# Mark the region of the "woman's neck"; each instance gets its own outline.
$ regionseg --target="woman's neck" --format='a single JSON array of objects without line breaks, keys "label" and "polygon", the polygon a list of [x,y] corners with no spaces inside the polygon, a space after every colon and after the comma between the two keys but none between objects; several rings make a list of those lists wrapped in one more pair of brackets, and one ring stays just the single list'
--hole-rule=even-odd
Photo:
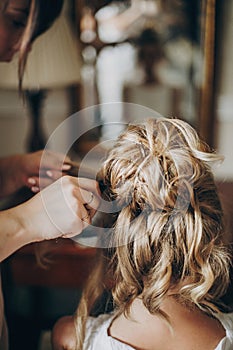
[{"label": "woman's neck", "polygon": [[160,316],[151,314],[146,308],[140,298],[135,299],[131,306],[130,317],[126,318],[123,314],[116,318],[111,325],[109,332],[111,336],[130,345],[136,349],[151,350],[164,349],[162,350],[175,349],[185,350],[191,348],[193,349],[204,350],[214,349],[222,338],[225,336],[225,331],[220,322],[204,313],[196,307],[188,308],[175,300],[173,297],[166,297],[161,306],[161,309],[168,317],[171,326]]}]

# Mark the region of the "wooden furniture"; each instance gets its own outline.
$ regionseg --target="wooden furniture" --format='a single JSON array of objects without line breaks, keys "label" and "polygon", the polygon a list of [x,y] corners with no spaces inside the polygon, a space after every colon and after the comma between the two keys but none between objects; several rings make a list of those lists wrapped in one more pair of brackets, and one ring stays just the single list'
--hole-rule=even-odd
[{"label": "wooden furniture", "polygon": [[[15,253],[2,264],[2,274],[4,291],[5,307],[5,311],[9,330],[10,346],[10,350],[17,350],[22,348],[26,350],[38,349],[39,342],[42,331],[51,329],[58,318],[66,314],[73,313],[77,307],[83,286],[96,260],[96,249],[82,247],[78,245],[73,241],[69,239],[58,239],[34,244],[30,244],[22,248]],[[43,265],[39,264],[36,258],[38,254],[45,254],[47,261]]]},{"label": "wooden furniture", "polygon": [[[27,245],[14,254],[10,259],[12,278],[16,285],[31,286],[63,287],[76,288],[82,288],[95,262],[96,253],[96,249],[80,246],[70,239],[59,239],[53,241]],[[37,262],[35,251],[43,253],[47,251],[46,258],[47,262],[43,263],[43,258],[41,264]]]}]

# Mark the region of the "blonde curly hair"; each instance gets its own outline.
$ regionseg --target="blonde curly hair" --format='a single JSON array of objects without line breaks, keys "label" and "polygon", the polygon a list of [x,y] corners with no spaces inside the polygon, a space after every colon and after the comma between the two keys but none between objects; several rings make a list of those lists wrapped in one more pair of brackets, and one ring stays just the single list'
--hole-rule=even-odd
[{"label": "blonde curly hair", "polygon": [[103,268],[107,268],[114,282],[110,287],[116,310],[129,316],[130,305],[139,295],[144,305],[151,314],[158,314],[167,319],[166,315],[159,309],[166,295],[172,295],[179,301],[190,307],[195,305],[208,314],[218,313],[220,309],[220,299],[227,289],[229,282],[229,267],[230,261],[228,253],[222,242],[223,228],[223,215],[211,169],[211,164],[222,159],[209,149],[207,145],[200,140],[195,130],[187,123],[177,119],[160,118],[147,120],[140,124],[130,125],[120,136],[104,162],[100,175],[104,190],[103,197],[116,202],[119,212],[114,214],[113,236],[111,243],[116,248],[108,248],[106,256],[110,257],[110,264],[103,263],[98,266],[99,272],[92,275],[84,292],[76,314],[77,342],[77,349],[82,349],[85,332],[85,324],[88,314],[104,288],[103,277],[107,275]]}]

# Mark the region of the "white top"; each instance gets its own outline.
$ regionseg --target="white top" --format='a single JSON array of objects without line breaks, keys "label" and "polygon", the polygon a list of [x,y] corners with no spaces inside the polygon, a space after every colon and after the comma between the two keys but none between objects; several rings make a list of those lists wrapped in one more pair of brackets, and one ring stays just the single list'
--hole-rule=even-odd
[{"label": "white top", "polygon": [[[116,314],[110,313],[112,314],[103,314],[96,318],[90,316],[87,321],[86,333],[83,350],[134,350],[131,346],[125,344],[115,339],[108,335],[108,330]],[[233,313],[229,314],[222,314],[218,317],[224,328],[226,332],[226,336],[220,341],[218,345],[214,350],[233,350]]]}]

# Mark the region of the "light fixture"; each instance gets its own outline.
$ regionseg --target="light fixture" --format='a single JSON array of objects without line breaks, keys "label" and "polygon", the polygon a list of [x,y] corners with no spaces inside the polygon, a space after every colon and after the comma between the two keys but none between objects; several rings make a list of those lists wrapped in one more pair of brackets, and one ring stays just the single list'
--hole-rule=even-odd
[{"label": "light fixture", "polygon": [[[31,131],[29,139],[27,141],[27,151],[34,151],[43,148],[46,140],[43,134],[43,129],[41,123],[41,112],[42,102],[45,96],[46,91],[53,89],[64,88],[78,84],[80,81],[81,58],[79,53],[78,42],[73,32],[69,21],[66,6],[61,15],[50,29],[36,40],[29,55],[23,80],[23,87],[30,111],[31,121]],[[17,58],[10,63],[0,63],[0,88],[7,90],[18,90]]]}]

